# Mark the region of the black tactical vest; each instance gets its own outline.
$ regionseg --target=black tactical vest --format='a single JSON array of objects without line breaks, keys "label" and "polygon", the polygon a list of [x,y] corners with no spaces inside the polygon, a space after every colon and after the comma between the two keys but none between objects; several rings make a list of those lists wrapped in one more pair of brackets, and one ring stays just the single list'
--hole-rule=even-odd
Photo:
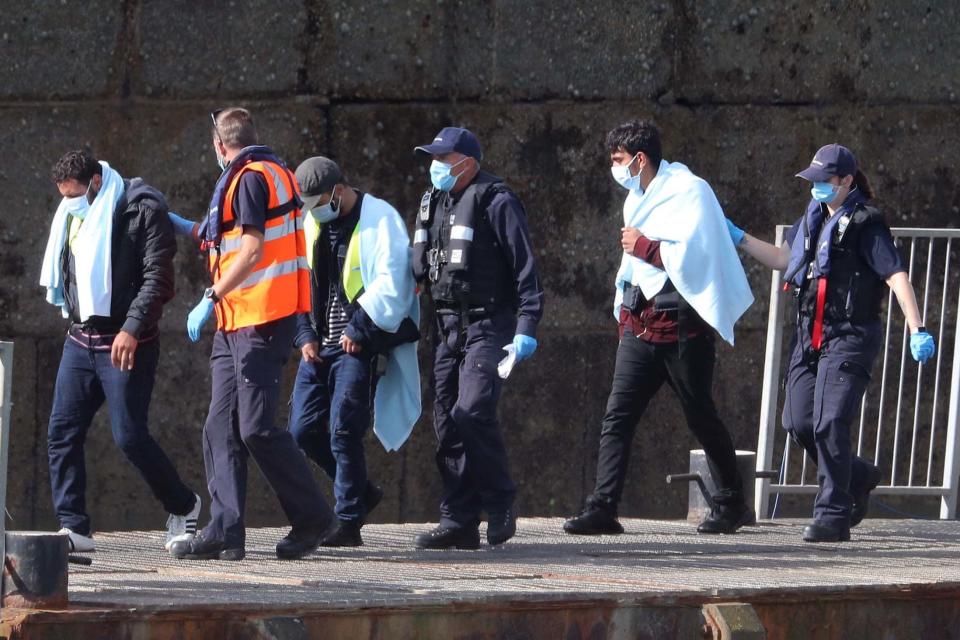
[{"label": "black tactical vest", "polygon": [[[860,233],[869,224],[883,223],[883,215],[877,208],[859,203],[852,214],[842,214],[849,216],[849,222],[844,226],[842,218],[834,229],[830,252],[830,272],[827,276],[827,286],[824,317],[827,322],[837,322],[848,321],[854,324],[864,324],[877,320],[885,293],[885,283],[866,262],[860,254]],[[815,313],[818,284],[818,278],[807,278],[797,292],[801,315],[813,317]],[[816,241],[809,243],[815,247]]]},{"label": "black tactical vest", "polygon": [[500,178],[481,170],[452,206],[452,194],[432,189],[424,194],[416,222],[414,241],[413,269],[417,282],[428,282],[433,300],[442,303],[473,308],[515,304],[516,295],[506,260],[486,214],[486,208],[496,194],[509,191]]}]

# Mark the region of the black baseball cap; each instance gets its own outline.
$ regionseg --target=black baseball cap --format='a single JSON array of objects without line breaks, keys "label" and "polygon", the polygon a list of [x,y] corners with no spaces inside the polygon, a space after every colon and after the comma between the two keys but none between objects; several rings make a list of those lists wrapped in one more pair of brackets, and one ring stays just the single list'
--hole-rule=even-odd
[{"label": "black baseball cap", "polygon": [[831,177],[838,176],[855,175],[858,169],[857,162],[852,152],[847,147],[834,143],[822,147],[817,151],[808,168],[795,175],[812,182],[827,182]]},{"label": "black baseball cap", "polygon": [[324,194],[332,191],[335,186],[343,181],[343,175],[337,163],[330,159],[322,156],[315,156],[303,161],[296,169],[295,176],[301,190],[302,209],[306,211],[314,208]]},{"label": "black baseball cap", "polygon": [[482,151],[479,141],[471,131],[465,128],[453,127],[446,127],[441,130],[430,144],[418,146],[414,150],[416,154],[427,155],[442,155],[453,152],[458,152],[474,158],[478,161],[482,159]]}]

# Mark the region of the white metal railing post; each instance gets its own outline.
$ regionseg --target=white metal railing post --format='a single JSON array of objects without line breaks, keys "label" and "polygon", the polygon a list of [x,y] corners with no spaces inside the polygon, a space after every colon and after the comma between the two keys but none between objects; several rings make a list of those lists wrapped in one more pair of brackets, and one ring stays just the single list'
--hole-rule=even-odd
[{"label": "white metal railing post", "polygon": [[[773,271],[771,278],[763,382],[760,412],[758,448],[756,459],[756,471],[770,470],[773,459],[775,436],[777,429],[777,412],[779,396],[783,325],[782,320],[783,302],[781,272]],[[769,517],[770,478],[758,477],[755,482],[755,511],[758,518],[765,519]],[[775,246],[781,246],[786,227],[778,224],[775,236]]]},{"label": "white metal railing post", "polygon": [[[13,359],[13,342],[0,342],[0,561],[5,562],[5,530],[6,508],[6,491],[7,481],[9,436],[12,401]],[[2,607],[2,584],[0,584],[0,607]]]},{"label": "white metal railing post", "polygon": [[957,313],[955,320],[952,369],[949,406],[948,410],[943,482],[944,492],[941,499],[940,518],[945,519],[953,519],[956,514],[958,491],[958,474],[957,463],[960,456],[960,440],[957,433],[960,416],[960,295],[958,295]]}]

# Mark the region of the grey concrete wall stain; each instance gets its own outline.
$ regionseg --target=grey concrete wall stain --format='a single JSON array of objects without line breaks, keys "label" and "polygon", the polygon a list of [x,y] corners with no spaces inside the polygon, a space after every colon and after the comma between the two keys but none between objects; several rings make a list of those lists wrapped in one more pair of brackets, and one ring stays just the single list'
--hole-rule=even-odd
[{"label": "grey concrete wall stain", "polygon": [[[58,197],[47,173],[64,150],[86,144],[127,176],[140,175],[166,193],[173,210],[198,218],[218,174],[208,140],[208,111],[235,102],[254,110],[264,138],[292,165],[317,152],[337,158],[353,183],[392,202],[411,219],[428,175],[410,150],[449,123],[473,127],[486,148],[486,167],[508,179],[526,204],[549,297],[539,353],[509,382],[500,408],[525,515],[560,515],[575,512],[592,482],[598,433],[616,349],[611,280],[619,257],[618,230],[622,193],[609,176],[601,137],[612,126],[631,117],[652,117],[662,128],[667,159],[683,161],[712,184],[729,216],[761,238],[800,214],[806,187],[792,176],[821,144],[839,140],[856,150],[893,226],[956,227],[959,213],[957,109],[960,8],[951,2],[654,2],[616,3],[425,0],[403,2],[296,0],[236,2],[98,0],[82,3],[15,3],[0,14],[0,142],[6,159],[0,173],[0,337],[17,341],[9,499],[15,529],[53,527],[45,455],[47,419],[65,326],[36,285],[48,225]],[[178,297],[167,306],[162,326],[162,362],[152,410],[152,430],[196,489],[204,489],[200,436],[207,401],[209,336],[194,346],[184,336],[184,319],[206,282],[203,262],[183,244],[177,257]],[[622,514],[681,517],[686,492],[663,484],[664,474],[686,468],[686,452],[693,444],[675,400],[664,389],[638,428]],[[740,323],[737,348],[719,347],[716,399],[740,448],[755,448],[768,273],[747,263],[757,302]],[[433,519],[440,485],[434,465],[429,391],[425,391],[424,417],[402,452],[386,455],[372,438],[367,444],[371,474],[388,489],[376,521]],[[97,528],[159,528],[166,517],[111,441],[102,411],[88,439],[89,505]],[[249,499],[251,525],[281,522],[279,507],[255,472]]]}]

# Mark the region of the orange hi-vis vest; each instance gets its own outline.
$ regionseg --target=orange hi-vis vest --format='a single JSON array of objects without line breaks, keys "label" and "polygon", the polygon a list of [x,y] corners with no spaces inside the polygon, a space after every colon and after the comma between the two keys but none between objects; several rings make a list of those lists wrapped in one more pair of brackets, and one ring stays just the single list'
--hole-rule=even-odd
[{"label": "orange hi-vis vest", "polygon": [[299,188],[292,173],[281,165],[268,161],[249,162],[234,176],[226,192],[222,208],[222,227],[224,231],[218,247],[208,249],[208,259],[214,284],[227,271],[239,252],[243,230],[234,213],[233,200],[242,176],[249,171],[261,173],[268,187],[269,198],[265,227],[262,257],[245,281],[227,294],[215,306],[219,330],[234,331],[241,328],[258,325],[299,313],[309,312],[311,303],[310,278],[302,220],[302,214],[298,205]]}]

